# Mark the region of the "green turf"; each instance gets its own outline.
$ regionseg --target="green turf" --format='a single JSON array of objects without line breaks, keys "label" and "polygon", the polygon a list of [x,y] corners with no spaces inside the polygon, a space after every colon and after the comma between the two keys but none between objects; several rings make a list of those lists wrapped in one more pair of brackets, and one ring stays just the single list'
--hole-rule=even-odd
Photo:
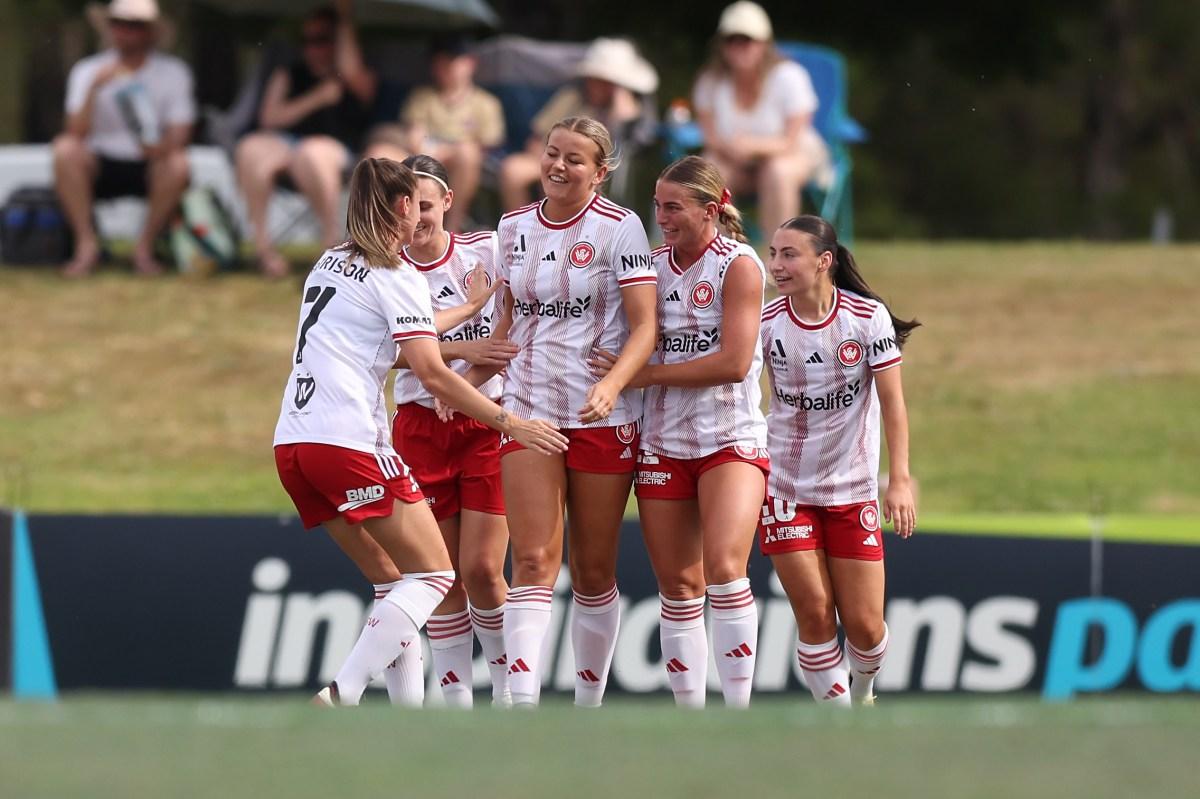
[{"label": "green turf", "polygon": [[1195,796],[1194,747],[1200,733],[1200,702],[1194,699],[1104,698],[1051,707],[1027,700],[889,698],[871,712],[835,713],[799,696],[762,702],[749,712],[682,713],[661,702],[618,701],[595,713],[555,705],[534,713],[400,712],[380,705],[327,712],[304,706],[299,699],[75,699],[54,705],[0,704],[0,795],[15,797],[319,797],[367,796],[551,798],[674,797],[685,799],[829,796],[1086,798]]}]

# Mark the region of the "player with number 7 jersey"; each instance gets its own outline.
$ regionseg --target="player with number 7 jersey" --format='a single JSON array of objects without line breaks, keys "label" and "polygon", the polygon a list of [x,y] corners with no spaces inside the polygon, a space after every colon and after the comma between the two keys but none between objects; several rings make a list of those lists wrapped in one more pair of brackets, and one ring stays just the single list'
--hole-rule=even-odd
[{"label": "player with number 7 jersey", "polygon": [[436,340],[437,330],[451,327],[476,314],[489,294],[473,291],[471,303],[434,315],[425,280],[399,257],[399,249],[410,241],[419,216],[416,178],[407,167],[384,159],[364,159],[352,173],[347,219],[350,241],[321,255],[305,282],[292,365],[275,434],[275,459],[281,481],[308,528],[321,525],[375,587],[378,599],[360,637],[333,682],[316,697],[322,704],[358,704],[368,682],[383,671],[414,639],[454,582],[455,574],[438,526],[409,470],[392,448],[383,386],[400,353],[432,394],[538,451],[550,454],[565,450],[565,438],[546,423],[515,419],[444,364]]}]

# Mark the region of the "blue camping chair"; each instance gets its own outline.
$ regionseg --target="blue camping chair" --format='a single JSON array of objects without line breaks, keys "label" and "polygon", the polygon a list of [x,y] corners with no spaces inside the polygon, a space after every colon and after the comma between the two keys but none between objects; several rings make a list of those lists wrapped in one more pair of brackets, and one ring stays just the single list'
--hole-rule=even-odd
[{"label": "blue camping chair", "polygon": [[[829,146],[835,177],[828,189],[811,184],[804,190],[818,214],[833,224],[838,230],[840,241],[852,243],[854,228],[851,184],[852,164],[848,145],[866,141],[867,133],[860,124],[849,116],[847,109],[847,86],[845,62],[841,53],[827,47],[797,42],[778,42],[777,46],[781,53],[803,66],[809,72],[820,105],[814,116],[813,124]],[[667,157],[672,160],[703,147],[703,136],[697,123],[664,126]]]}]

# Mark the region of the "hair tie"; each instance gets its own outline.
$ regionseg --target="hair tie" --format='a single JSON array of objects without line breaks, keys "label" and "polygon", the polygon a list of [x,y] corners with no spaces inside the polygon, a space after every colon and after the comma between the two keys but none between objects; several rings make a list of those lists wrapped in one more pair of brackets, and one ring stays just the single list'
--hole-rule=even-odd
[{"label": "hair tie", "polygon": [[722,192],[719,207],[720,210],[724,210],[726,206],[730,204],[732,200],[732,195],[728,187],[725,187]]},{"label": "hair tie", "polygon": [[413,170],[413,174],[422,177],[427,177],[433,180],[441,186],[445,192],[449,192],[450,189],[446,182],[437,176],[428,172],[416,170]]}]

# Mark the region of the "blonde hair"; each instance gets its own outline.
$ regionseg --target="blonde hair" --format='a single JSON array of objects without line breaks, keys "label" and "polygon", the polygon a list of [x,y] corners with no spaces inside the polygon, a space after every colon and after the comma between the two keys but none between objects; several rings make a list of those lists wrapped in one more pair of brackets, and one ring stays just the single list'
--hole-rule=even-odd
[{"label": "blonde hair", "polygon": [[598,147],[599,155],[596,160],[597,166],[606,168],[609,173],[615,171],[619,166],[620,162],[619,155],[615,153],[613,141],[610,133],[604,124],[592,118],[584,116],[571,116],[560,120],[554,124],[547,133],[547,142],[555,129],[562,129],[579,134],[592,141]]},{"label": "blonde hair", "polygon": [[737,241],[747,244],[748,238],[744,229],[741,212],[730,201],[722,202],[727,190],[725,182],[717,168],[709,161],[699,156],[691,155],[675,161],[664,169],[657,180],[673,183],[685,188],[695,200],[702,204],[713,202],[718,206],[718,222],[725,230],[727,235]]},{"label": "blonde hair", "polygon": [[412,171],[401,163],[385,158],[365,158],[355,168],[349,182],[349,195],[346,225],[350,240],[342,247],[348,250],[351,258],[362,256],[368,267],[396,268],[401,264],[398,239],[401,232],[400,220],[394,209],[395,201],[401,196],[414,197],[417,190],[417,181]]}]

